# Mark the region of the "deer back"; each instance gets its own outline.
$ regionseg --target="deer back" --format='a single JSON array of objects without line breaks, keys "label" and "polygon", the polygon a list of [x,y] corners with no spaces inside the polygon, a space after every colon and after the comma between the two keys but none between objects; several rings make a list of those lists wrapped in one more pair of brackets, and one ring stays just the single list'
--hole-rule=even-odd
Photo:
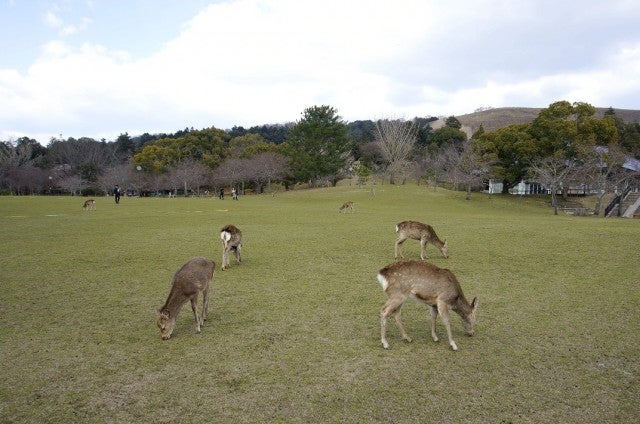
[{"label": "deer back", "polygon": [[450,270],[441,268],[427,262],[421,261],[398,261],[387,266],[381,269],[378,274],[378,278],[385,292],[390,296],[397,293],[406,296],[414,295],[417,298],[430,304],[435,304],[436,300],[440,299],[450,304],[460,297],[464,297],[459,283],[455,276]]},{"label": "deer back", "polygon": [[410,238],[419,240],[424,237],[431,238],[434,236],[437,238],[433,229],[430,225],[425,224],[415,221],[404,221],[396,224],[396,231],[399,235],[403,235],[407,238]]},{"label": "deer back", "polygon": [[161,311],[167,310],[170,316],[175,315],[176,310],[179,309],[182,304],[195,295],[206,288],[213,277],[215,265],[212,261],[202,257],[196,257],[191,259],[186,263],[175,273],[172,281],[171,290],[166,302]]}]

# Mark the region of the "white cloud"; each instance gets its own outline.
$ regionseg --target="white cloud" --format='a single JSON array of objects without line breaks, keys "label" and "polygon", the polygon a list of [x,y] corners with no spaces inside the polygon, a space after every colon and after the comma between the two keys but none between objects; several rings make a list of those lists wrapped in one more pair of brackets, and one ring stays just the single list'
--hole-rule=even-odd
[{"label": "white cloud", "polygon": [[48,11],[45,13],[44,20],[45,24],[54,29],[58,29],[62,27],[63,25],[63,21],[52,11]]},{"label": "white cloud", "polygon": [[[640,15],[636,9],[625,9],[623,16],[607,15],[612,23],[594,24],[589,14],[575,15],[580,22],[567,20],[572,36],[557,27],[556,18],[545,18],[544,4],[537,2],[511,2],[492,0],[471,3],[404,0],[396,2],[328,0],[321,2],[239,0],[211,4],[184,26],[180,35],[147,57],[134,57],[131,52],[110,50],[96,42],[51,41],[42,47],[41,54],[25,74],[0,69],[0,139],[11,134],[37,136],[42,143],[55,134],[113,139],[120,133],[167,132],[183,128],[247,126],[295,121],[306,107],[321,104],[333,105],[346,120],[369,119],[385,116],[461,115],[482,106],[513,106],[544,107],[557,100],[586,101],[598,106],[632,107],[640,89],[640,46],[623,26]],[[67,25],[52,11],[45,16],[50,27],[70,34],[89,27],[93,21],[87,17],[76,26]],[[583,28],[598,24],[591,39]],[[615,5],[607,7],[597,5],[598,9],[612,15]],[[606,26],[615,37],[608,40]]]}]

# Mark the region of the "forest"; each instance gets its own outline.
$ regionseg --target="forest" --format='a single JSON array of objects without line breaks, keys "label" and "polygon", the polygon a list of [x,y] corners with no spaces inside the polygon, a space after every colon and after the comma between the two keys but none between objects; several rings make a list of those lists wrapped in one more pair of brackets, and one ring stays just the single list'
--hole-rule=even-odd
[{"label": "forest", "polygon": [[439,118],[387,119],[345,122],[334,107],[325,105],[306,108],[297,122],[223,130],[213,127],[201,129],[186,128],[171,134],[145,134],[133,136],[123,132],[113,141],[86,138],[51,139],[46,146],[28,137],[0,142],[0,194],[9,195],[59,194],[74,195],[106,195],[117,184],[124,189],[126,195],[159,196],[170,194],[199,195],[233,187],[243,193],[290,189],[298,185],[313,187],[336,184],[340,179],[353,178],[360,184],[366,184],[374,179],[383,179],[395,184],[413,180],[442,185],[471,192],[485,189],[489,180],[501,181],[504,194],[522,180],[536,180],[552,194],[567,188],[579,186],[587,193],[605,193],[638,183],[637,161],[640,157],[640,123],[623,121],[612,107],[600,118],[595,116],[596,109],[587,103],[558,101],[541,110],[533,122],[508,125],[492,131],[485,131],[482,125],[472,134],[466,134],[456,116],[447,117],[444,125],[436,129],[430,125]]}]

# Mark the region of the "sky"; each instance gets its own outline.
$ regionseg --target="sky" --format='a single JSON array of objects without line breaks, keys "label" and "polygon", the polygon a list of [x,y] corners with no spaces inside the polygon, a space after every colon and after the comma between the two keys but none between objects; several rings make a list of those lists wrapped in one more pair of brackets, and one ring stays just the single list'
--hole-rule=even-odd
[{"label": "sky", "polygon": [[52,138],[86,137],[113,142],[120,134],[170,133],[187,128],[202,129],[298,122],[306,108],[329,104],[344,121],[462,115],[486,107],[546,107],[555,101],[585,102],[597,107],[640,110],[640,3],[636,0],[446,0],[322,0],[0,0],[0,141],[12,141],[25,136],[47,145]]}]

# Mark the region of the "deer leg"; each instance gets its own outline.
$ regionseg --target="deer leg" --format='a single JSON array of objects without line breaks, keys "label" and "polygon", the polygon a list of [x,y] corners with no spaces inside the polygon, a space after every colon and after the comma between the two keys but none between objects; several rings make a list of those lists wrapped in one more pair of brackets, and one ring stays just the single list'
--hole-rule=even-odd
[{"label": "deer leg", "polygon": [[235,250],[235,254],[236,260],[238,264],[241,262],[241,245],[238,245]]},{"label": "deer leg", "polygon": [[451,346],[454,351],[458,351],[458,348],[454,340],[453,340],[449,316],[449,308],[445,301],[438,300],[437,305],[437,309],[439,313],[442,317],[442,320],[445,326],[450,346]]},{"label": "deer leg", "polygon": [[399,254],[400,256],[400,257],[404,258],[402,250],[402,243],[407,239],[402,238],[398,238],[396,241],[395,246],[395,257],[397,260],[398,256]]},{"label": "deer leg", "polygon": [[431,335],[434,342],[438,342],[440,340],[439,339],[436,333],[436,321],[438,314],[438,310],[436,306],[429,305],[428,304],[431,317]]},{"label": "deer leg", "polygon": [[422,260],[425,260],[426,258],[425,250],[428,240],[423,238],[423,239],[420,240],[420,255]]},{"label": "deer leg", "polygon": [[222,266],[221,264],[222,271],[223,270],[225,270],[228,266],[228,250],[226,245],[223,245]]},{"label": "deer leg", "polygon": [[405,299],[391,298],[385,304],[382,308],[380,313],[381,319],[381,341],[384,348],[387,349],[390,347],[386,338],[387,317],[395,313],[402,305]]},{"label": "deer leg", "polygon": [[412,342],[412,338],[407,334],[404,328],[401,318],[401,307],[399,307],[396,311],[394,315],[395,321],[401,333],[403,339],[408,342]]},{"label": "deer leg", "polygon": [[194,315],[195,321],[195,331],[196,333],[200,333],[201,329],[201,322],[198,316],[197,309],[197,304],[198,298],[197,294],[191,298],[191,304]]},{"label": "deer leg", "polygon": [[202,318],[202,322],[204,322],[207,318],[208,314],[209,300],[209,286],[207,286],[203,291],[203,303]]}]

